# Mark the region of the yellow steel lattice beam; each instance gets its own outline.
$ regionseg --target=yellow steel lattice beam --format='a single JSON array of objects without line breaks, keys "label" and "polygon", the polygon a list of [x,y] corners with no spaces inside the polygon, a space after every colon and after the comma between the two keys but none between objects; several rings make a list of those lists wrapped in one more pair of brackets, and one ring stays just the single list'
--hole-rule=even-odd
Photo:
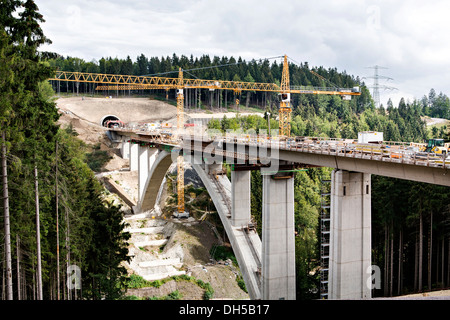
[{"label": "yellow steel lattice beam", "polygon": [[[91,73],[72,72],[62,71],[56,71],[55,77],[48,80],[94,83],[98,84],[97,90],[112,90],[157,89],[176,89],[179,87],[178,78],[153,77],[122,75],[114,75]],[[280,92],[280,87],[275,84],[269,83],[242,82],[236,81],[207,80],[203,79],[184,79],[183,84],[184,88],[224,89],[238,91],[255,91]]]},{"label": "yellow steel lattice beam", "polygon": [[184,125],[183,94],[183,89],[197,88],[214,90],[218,89],[225,90],[231,90],[239,95],[242,91],[253,91],[272,92],[279,93],[281,97],[280,102],[280,114],[279,119],[280,135],[285,136],[290,136],[290,127],[292,107],[290,95],[294,93],[299,94],[311,94],[340,95],[347,99],[351,96],[360,95],[359,89],[331,88],[323,87],[301,86],[290,86],[289,75],[289,67],[286,54],[284,57],[281,86],[273,83],[265,83],[234,81],[211,80],[199,79],[183,79],[182,69],[180,68],[178,78],[123,75],[117,75],[94,73],[56,71],[55,76],[49,80],[92,83],[97,84],[96,90],[133,90],[162,89],[166,90],[177,89],[177,129],[182,129]]},{"label": "yellow steel lattice beam", "polygon": [[291,122],[291,116],[292,110],[290,100],[290,95],[291,91],[289,79],[289,68],[287,58],[285,54],[284,59],[282,77],[280,99],[279,122],[279,128],[281,136],[290,136]]},{"label": "yellow steel lattice beam", "polygon": [[[178,134],[181,134],[181,130],[183,129],[184,125],[184,99],[183,88],[184,84],[183,73],[181,68],[179,68],[179,72],[177,82],[177,128]],[[183,213],[185,209],[184,192],[184,158],[181,154],[177,158],[177,180],[178,202],[178,212]]]},{"label": "yellow steel lattice beam", "polygon": [[[153,89],[174,89],[178,88],[178,78],[154,77],[123,75],[117,75],[61,71],[56,71],[56,75],[48,80],[88,83],[93,83],[98,84],[95,90],[130,90]],[[274,92],[279,93],[283,91],[281,87],[273,83],[263,83],[235,81],[209,80],[201,79],[184,79],[184,88],[220,89],[227,90],[231,90],[236,92],[247,91],[253,91]],[[287,92],[301,94],[316,94],[339,95],[360,95],[360,92],[354,92],[350,89],[344,89],[338,90],[335,88],[304,86],[291,86]]]},{"label": "yellow steel lattice beam", "polygon": [[285,55],[284,58],[282,75],[281,88],[282,92],[286,93],[290,91],[289,71],[289,67],[287,59],[287,55]]},{"label": "yellow steel lattice beam", "polygon": [[177,157],[177,190],[178,202],[177,209],[179,213],[183,213],[185,211],[184,190],[184,157],[181,155]]}]

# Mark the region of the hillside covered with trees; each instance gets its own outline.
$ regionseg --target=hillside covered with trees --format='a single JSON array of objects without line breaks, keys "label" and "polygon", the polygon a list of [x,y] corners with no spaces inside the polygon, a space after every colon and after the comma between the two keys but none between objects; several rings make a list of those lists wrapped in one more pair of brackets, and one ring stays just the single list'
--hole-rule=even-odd
[{"label": "hillside covered with trees", "polygon": [[[66,267],[73,264],[79,266],[83,275],[83,299],[120,299],[125,273],[119,263],[127,259],[126,244],[129,235],[124,232],[120,209],[102,201],[102,188],[86,162],[88,151],[70,128],[59,128],[56,124],[58,117],[57,109],[51,98],[54,92],[66,93],[95,94],[95,87],[91,84],[60,83],[47,81],[55,70],[118,74],[176,76],[179,66],[187,71],[184,76],[208,79],[280,83],[283,65],[275,59],[245,61],[235,57],[186,56],[148,57],[141,53],[135,60],[106,57],[90,63],[75,57],[64,57],[38,51],[39,47],[49,41],[38,26],[43,20],[33,1],[0,1],[0,129],[2,136],[2,204],[0,209],[2,272],[1,298],[38,299],[41,291],[43,299],[69,298],[64,277]],[[383,270],[383,289],[374,291],[373,296],[390,296],[450,286],[450,201],[448,188],[376,176],[372,176],[372,262]],[[385,106],[375,107],[369,91],[360,79],[335,68],[312,67],[304,63],[289,63],[291,85],[352,87],[361,86],[361,95],[347,102],[336,96],[293,95],[292,135],[355,138],[358,132],[368,130],[383,131],[385,140],[421,142],[432,136],[448,139],[448,127],[443,127],[429,132],[422,116],[450,118],[450,99],[443,93],[436,94],[433,89],[421,99],[410,102],[402,99],[396,107],[390,102]],[[321,180],[329,178],[330,168],[315,168],[295,173],[295,203],[297,299],[318,299],[319,277],[319,220]],[[275,93],[243,92],[239,97],[225,90],[214,91],[189,89],[186,94],[186,108],[197,110],[229,109],[239,111],[241,105],[270,113],[270,128],[277,128],[278,99]],[[267,129],[267,118],[252,116],[210,121],[209,126],[216,129]],[[261,175],[256,170],[252,175],[252,214],[261,228]],[[164,92],[129,91],[116,94],[165,96]],[[26,6],[18,16],[14,13],[22,2]],[[315,71],[328,81],[315,76],[311,71]]]},{"label": "hillside covered with trees", "polygon": [[[55,104],[52,100],[53,92],[47,80],[53,75],[54,70],[45,60],[47,53],[41,53],[37,50],[42,44],[51,42],[44,35],[39,25],[44,17],[38,12],[34,1],[0,1],[0,107],[1,157],[2,166],[0,236],[2,243],[0,247],[1,263],[1,299],[75,299],[75,293],[86,299],[115,299],[120,297],[122,288],[118,285],[126,274],[119,263],[127,258],[128,250],[126,244],[129,234],[122,232],[124,227],[122,214],[119,209],[103,201],[103,188],[86,162],[87,148],[70,128],[60,128],[56,123],[59,117]],[[67,268],[73,265],[80,269],[83,291],[73,290],[71,296],[67,289]],[[80,287],[74,282],[75,289]]]}]

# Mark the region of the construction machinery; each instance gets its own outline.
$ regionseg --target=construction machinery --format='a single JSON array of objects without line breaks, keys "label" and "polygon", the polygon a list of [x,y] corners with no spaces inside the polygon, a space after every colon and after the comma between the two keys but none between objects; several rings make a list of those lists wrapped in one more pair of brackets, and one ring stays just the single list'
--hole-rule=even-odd
[{"label": "construction machinery", "polygon": [[284,137],[290,137],[291,121],[291,115],[292,111],[290,95],[289,67],[286,54],[284,57],[284,59],[282,76],[280,97],[279,120],[279,134]]},{"label": "construction machinery", "polygon": [[448,154],[450,147],[450,143],[445,143],[444,139],[437,139],[431,138],[433,139],[429,139],[427,144],[422,146],[420,150],[422,152],[432,153],[439,154],[444,154],[444,155]]}]

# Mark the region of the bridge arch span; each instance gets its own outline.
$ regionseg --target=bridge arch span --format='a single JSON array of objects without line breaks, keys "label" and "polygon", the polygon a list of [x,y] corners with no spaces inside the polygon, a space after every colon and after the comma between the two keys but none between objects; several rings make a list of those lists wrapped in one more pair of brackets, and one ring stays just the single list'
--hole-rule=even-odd
[{"label": "bridge arch span", "polygon": [[[157,196],[158,192],[166,174],[173,161],[171,153],[163,150],[159,152],[154,162],[151,166],[150,171],[146,180],[143,194],[138,204],[138,212],[144,212],[153,209],[156,204]],[[192,168],[196,171],[202,182],[205,186],[212,199],[215,206],[220,215],[224,217],[232,214],[231,213],[225,204],[225,200],[221,201],[218,199],[223,199],[223,195],[212,185],[208,178],[208,174],[203,169],[201,165],[192,165]],[[185,161],[189,161],[189,157],[185,157]]]},{"label": "bridge arch span", "polygon": [[[261,299],[261,292],[259,275],[255,272],[261,265],[261,240],[255,231],[247,232],[241,228],[233,227],[231,223],[231,209],[227,204],[231,197],[231,183],[226,176],[221,176],[220,181],[215,181],[213,177],[209,174],[209,169],[208,165],[194,164],[189,156],[185,156],[185,161],[190,162],[203,183],[212,199],[231,244],[241,270],[251,300],[252,299]],[[166,173],[173,162],[171,153],[166,151],[160,151],[151,166],[148,176],[145,182],[145,188],[141,198],[138,203],[136,213],[143,212],[153,209],[156,203],[158,193]],[[222,193],[226,191],[227,194]]]},{"label": "bridge arch span", "polygon": [[139,212],[144,212],[152,209],[156,206],[157,197],[160,187],[168,170],[172,163],[171,153],[163,150],[158,153],[158,154],[154,162],[151,166],[150,171],[147,178],[145,182],[144,191],[142,197],[140,197],[137,208]]}]

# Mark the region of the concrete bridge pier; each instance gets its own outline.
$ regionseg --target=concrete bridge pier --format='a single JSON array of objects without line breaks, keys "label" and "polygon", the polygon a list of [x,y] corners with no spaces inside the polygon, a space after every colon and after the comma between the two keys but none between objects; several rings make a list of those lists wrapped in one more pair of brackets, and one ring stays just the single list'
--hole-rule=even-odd
[{"label": "concrete bridge pier", "polygon": [[122,141],[121,150],[121,154],[123,159],[129,159],[130,151],[130,146],[129,137],[125,136],[121,136]]},{"label": "concrete bridge pier", "polygon": [[130,148],[129,155],[129,161],[130,171],[134,171],[138,170],[139,163],[139,153],[138,155],[139,149],[139,145],[136,143],[129,143]]},{"label": "concrete bridge pier", "polygon": [[261,268],[262,286],[262,299],[267,300],[296,300],[295,258],[294,219],[294,179],[292,175],[281,176],[267,175],[263,175],[263,192],[262,197],[263,201],[262,218],[262,264]]},{"label": "concrete bridge pier", "polygon": [[241,227],[246,226],[250,223],[251,215],[251,171],[234,171],[234,169],[231,173],[231,193],[232,211],[231,224],[235,227]]},{"label": "concrete bridge pier", "polygon": [[141,198],[142,199],[146,181],[148,177],[150,169],[149,162],[149,150],[150,148],[146,146],[138,146],[138,202]]},{"label": "concrete bridge pier", "polygon": [[371,290],[366,281],[372,274],[367,271],[371,264],[371,175],[363,173],[340,170],[333,170],[331,183],[330,242],[329,277],[328,295],[330,299],[360,299],[371,298]]}]

